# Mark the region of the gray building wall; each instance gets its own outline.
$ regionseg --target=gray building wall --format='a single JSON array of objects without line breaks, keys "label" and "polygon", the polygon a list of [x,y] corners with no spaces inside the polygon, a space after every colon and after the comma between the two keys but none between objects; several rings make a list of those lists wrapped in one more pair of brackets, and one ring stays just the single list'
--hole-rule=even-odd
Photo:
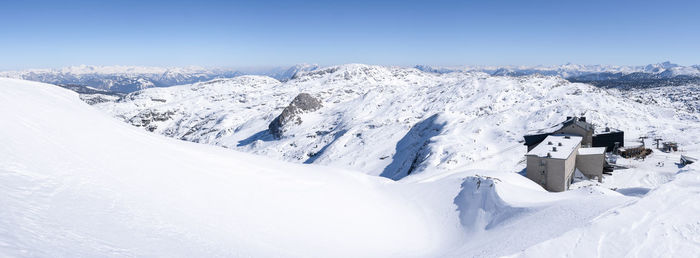
[{"label": "gray building wall", "polygon": [[572,125],[566,126],[554,132],[554,134],[568,134],[577,135],[582,137],[581,145],[584,146],[592,146],[593,131],[586,131],[585,129],[574,124],[570,124]]},{"label": "gray building wall", "polygon": [[588,154],[586,155],[577,155],[576,160],[576,168],[580,170],[583,174],[592,179],[597,177],[599,182],[602,182],[602,175],[604,163],[604,154]]}]

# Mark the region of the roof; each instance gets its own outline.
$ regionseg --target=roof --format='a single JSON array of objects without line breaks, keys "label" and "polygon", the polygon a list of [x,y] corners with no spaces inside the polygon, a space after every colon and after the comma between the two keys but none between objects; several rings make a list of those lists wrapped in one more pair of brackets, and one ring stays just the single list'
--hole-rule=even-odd
[{"label": "roof", "polygon": [[[550,135],[545,138],[542,142],[526,154],[526,156],[537,156],[543,158],[561,159],[565,159],[569,157],[580,143],[583,137],[579,136],[558,134],[556,135]],[[556,147],[556,151],[554,150]]]},{"label": "roof", "polygon": [[584,121],[580,121],[580,117],[571,117],[563,122],[555,125],[551,127],[528,132],[528,135],[549,134],[553,133],[567,126],[574,125],[574,124],[588,131],[594,131],[594,127],[593,125],[589,123]]},{"label": "roof", "polygon": [[594,155],[599,154],[601,155],[605,153],[606,148],[604,147],[592,147],[588,148],[579,148],[578,151],[578,155]]},{"label": "roof", "polygon": [[577,117],[573,117],[563,122],[561,128],[574,124],[588,131],[594,131],[594,126],[588,122],[582,121]]}]

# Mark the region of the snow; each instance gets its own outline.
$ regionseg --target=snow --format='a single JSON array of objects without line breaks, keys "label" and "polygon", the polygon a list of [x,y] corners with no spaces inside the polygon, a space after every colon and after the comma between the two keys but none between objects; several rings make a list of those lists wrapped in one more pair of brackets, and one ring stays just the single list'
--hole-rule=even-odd
[{"label": "snow", "polygon": [[692,257],[697,256],[700,242],[700,221],[698,217],[700,207],[698,199],[700,191],[700,174],[695,170],[682,169],[672,174],[673,179],[657,188],[649,191],[637,201],[607,212],[592,221],[590,225],[572,230],[556,238],[549,240],[528,248],[516,256],[529,257],[548,256],[554,253],[561,256],[578,257]]},{"label": "snow", "polygon": [[[148,88],[163,87],[207,81],[219,78],[230,78],[242,75],[262,75],[271,77],[281,81],[286,81],[317,70],[326,70],[333,67],[322,68],[314,64],[298,64],[293,66],[271,67],[210,68],[192,66],[184,67],[108,66],[100,66],[84,65],[64,67],[55,69],[32,69],[16,71],[0,71],[0,77],[30,80],[61,85],[72,85],[89,86],[116,92],[126,93]],[[529,76],[534,75],[555,76],[581,82],[598,82],[611,87],[628,87],[631,81],[640,80],[632,84],[638,87],[658,86],[671,83],[677,85],[681,83],[692,82],[697,83],[700,78],[700,69],[699,65],[683,66],[667,62],[642,66],[592,65],[569,64],[548,66],[466,66],[440,67],[425,65],[416,65],[415,68],[424,72],[436,74],[463,73],[484,73],[494,76]]]},{"label": "snow", "polygon": [[[345,165],[344,152],[330,152],[317,158],[332,166],[283,162],[269,155],[253,155],[226,148],[171,139],[128,125],[81,101],[76,93],[47,84],[0,78],[0,137],[0,241],[0,256],[150,256],[183,257],[219,256],[350,257],[487,257],[510,256],[534,257],[563,256],[580,257],[665,256],[692,257],[700,251],[700,225],[698,220],[700,179],[697,163],[682,167],[676,163],[681,153],[697,157],[700,152],[699,127],[694,114],[621,99],[585,85],[564,83],[549,89],[560,81],[545,77],[514,79],[468,74],[463,77],[435,77],[400,69],[379,69],[358,65],[325,74],[316,73],[284,83],[266,77],[252,76],[136,93],[119,105],[99,104],[138,113],[134,106],[169,111],[188,119],[207,117],[234,130],[254,132],[266,125],[265,111],[273,114],[299,90],[323,89],[329,92],[313,92],[324,99],[324,114],[308,114],[298,131],[276,147],[294,142],[302,146],[306,131],[328,119],[325,114],[349,113],[340,126],[348,137],[360,133],[365,147],[339,135],[327,150],[347,144],[355,152],[348,159],[375,154],[372,149],[406,148],[416,150],[410,157],[426,155],[421,169],[396,181],[375,175],[382,171],[385,166]],[[517,142],[526,130],[554,123],[585,104],[600,107],[586,115],[589,121],[622,129],[633,138],[648,132],[680,143],[680,153],[655,152],[644,160],[617,159],[617,165],[629,167],[604,178],[603,183],[587,180],[576,182],[568,192],[550,193],[521,175],[524,146]],[[488,95],[522,88],[536,92],[546,92],[555,97],[523,97],[527,104],[517,105],[497,101],[508,95],[496,95],[480,101]],[[411,121],[382,124],[382,131],[358,130],[356,125],[367,126],[379,116],[368,103],[380,104],[389,120]],[[443,152],[468,156],[472,162],[441,168]],[[467,116],[457,111],[491,102],[486,115]],[[182,129],[211,130],[202,124],[179,120]],[[426,106],[428,114],[440,107],[452,111],[415,119]],[[408,85],[416,81],[437,83],[414,92]],[[333,80],[350,81],[357,87],[341,87]],[[460,102],[445,96],[468,96],[471,100]],[[385,86],[362,84],[368,81],[383,82]],[[272,144],[261,139],[251,144]],[[389,134],[409,135],[405,137],[385,137]],[[290,149],[270,148],[281,153]],[[487,94],[468,95],[477,90]],[[567,95],[579,89],[581,95]],[[386,86],[380,94],[372,91]],[[404,84],[400,91],[390,89]],[[410,80],[397,79],[397,74]]]},{"label": "snow", "polygon": [[556,159],[567,159],[576,149],[581,143],[582,137],[578,136],[568,135],[548,135],[544,140],[534,148],[525,155],[530,155],[540,157],[544,157]]},{"label": "snow", "polygon": [[0,71],[0,77],[31,80],[61,85],[72,85],[89,86],[114,92],[131,92],[143,89],[157,87],[164,87],[211,80],[221,78],[230,78],[246,74],[268,75],[279,80],[288,80],[298,72],[311,71],[319,68],[318,65],[301,64],[290,67],[275,67],[254,69],[208,68],[192,66],[186,67],[155,67],[133,66],[99,66],[83,65],[66,67],[55,69],[33,69],[17,71]]},{"label": "snow", "polygon": [[[522,136],[534,130],[559,125],[569,116],[583,116],[598,128],[616,128],[624,131],[626,139],[635,139],[641,136],[659,137],[670,140],[698,131],[699,114],[690,109],[679,109],[680,104],[659,95],[655,100],[639,101],[627,92],[603,89],[580,83],[571,83],[561,78],[535,75],[522,77],[501,77],[478,73],[433,74],[410,68],[350,64],[301,73],[294,79],[282,82],[263,76],[245,76],[166,88],[154,88],[133,93],[118,102],[100,103],[96,107],[132,124],[153,132],[183,140],[220,146],[291,162],[327,165],[359,171],[371,175],[380,175],[396,180],[423,172],[440,173],[461,168],[522,170],[526,147],[521,144]],[[291,127],[283,139],[274,139],[267,131],[269,123],[301,92],[310,94],[323,102],[321,110],[301,115],[302,124]],[[640,92],[639,96],[651,96]]]},{"label": "snow", "polygon": [[660,75],[667,77],[672,77],[681,75],[692,76],[700,76],[700,71],[697,66],[682,66],[668,62],[638,66],[600,65],[590,65],[570,64],[546,66],[541,65],[535,66],[450,66],[444,67],[425,65],[417,65],[416,68],[426,72],[439,73],[468,72],[483,72],[497,76],[522,76],[536,74],[551,76],[559,76],[563,78],[576,78],[580,76],[597,75],[604,77],[615,74],[626,75],[634,73],[646,73]]},{"label": "snow", "polygon": [[0,130],[3,140],[0,158],[0,205],[0,253],[15,256],[276,256],[398,255],[420,254],[430,250],[439,243],[418,205],[408,201],[400,193],[385,190],[392,187],[389,180],[327,167],[312,167],[275,161],[215,147],[184,142],[148,134],[104,115],[81,102],[74,93],[52,86],[0,78],[0,116],[5,123]]}]

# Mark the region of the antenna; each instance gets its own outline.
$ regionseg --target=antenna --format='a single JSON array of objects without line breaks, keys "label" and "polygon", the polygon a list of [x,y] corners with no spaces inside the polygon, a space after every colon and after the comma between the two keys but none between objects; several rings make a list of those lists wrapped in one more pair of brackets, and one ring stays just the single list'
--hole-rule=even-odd
[{"label": "antenna", "polygon": [[650,137],[646,136],[640,136],[639,138],[643,146],[645,146],[645,144],[644,140]]}]

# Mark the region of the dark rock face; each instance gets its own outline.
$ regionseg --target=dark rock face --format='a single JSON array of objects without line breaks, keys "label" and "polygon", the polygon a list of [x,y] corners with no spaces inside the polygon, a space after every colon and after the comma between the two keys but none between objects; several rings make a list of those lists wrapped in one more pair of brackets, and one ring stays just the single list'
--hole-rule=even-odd
[{"label": "dark rock face", "polygon": [[290,124],[295,124],[297,125],[303,123],[299,115],[300,114],[316,111],[322,107],[321,101],[306,93],[299,93],[293,100],[282,112],[279,116],[278,116],[269,124],[268,129],[273,136],[277,138],[281,138],[285,130],[285,127]]}]

